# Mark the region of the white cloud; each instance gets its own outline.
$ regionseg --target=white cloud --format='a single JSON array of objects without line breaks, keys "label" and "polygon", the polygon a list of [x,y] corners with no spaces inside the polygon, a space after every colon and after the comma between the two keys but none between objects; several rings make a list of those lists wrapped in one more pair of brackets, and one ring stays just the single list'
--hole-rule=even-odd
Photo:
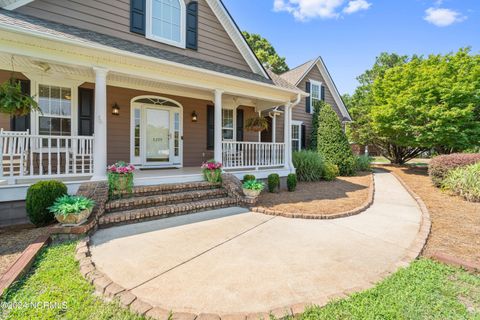
[{"label": "white cloud", "polygon": [[285,11],[290,13],[298,20],[304,21],[310,19],[319,17],[325,19],[331,18],[335,18],[339,17],[339,12],[338,14],[337,9],[343,5],[344,0],[274,0],[274,11],[280,12],[281,11]]},{"label": "white cloud", "polygon": [[363,10],[367,10],[373,5],[365,0],[350,0],[348,4],[343,10],[344,13],[348,14],[352,14],[359,11]]},{"label": "white cloud", "polygon": [[440,8],[435,8],[431,7],[426,10],[426,14],[424,20],[439,27],[444,27],[460,22],[464,21],[467,17],[464,16],[460,13],[456,11],[450,9]]}]

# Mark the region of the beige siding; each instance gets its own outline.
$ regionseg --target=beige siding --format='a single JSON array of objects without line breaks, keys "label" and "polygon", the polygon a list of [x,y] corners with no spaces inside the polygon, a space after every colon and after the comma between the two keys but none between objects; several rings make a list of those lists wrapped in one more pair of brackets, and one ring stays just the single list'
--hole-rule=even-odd
[{"label": "beige siding", "polygon": [[[182,54],[189,57],[193,57],[244,70],[251,71],[249,66],[208,5],[205,0],[199,0],[199,26],[198,51],[178,48],[147,39],[143,36],[130,32],[130,0],[36,0],[26,6],[20,7],[17,11],[37,17],[121,38],[135,42]],[[185,0],[188,4],[191,0]]]},{"label": "beige siding", "polygon": [[[343,117],[334,99],[331,91],[328,87],[317,66],[315,66],[299,84],[298,88],[302,90],[306,90],[306,82],[310,80],[322,82],[326,89],[325,96],[325,101],[332,106],[341,119]],[[306,97],[293,109],[292,120],[302,121],[306,128],[306,145],[309,145],[312,128],[312,115],[306,112]]]}]

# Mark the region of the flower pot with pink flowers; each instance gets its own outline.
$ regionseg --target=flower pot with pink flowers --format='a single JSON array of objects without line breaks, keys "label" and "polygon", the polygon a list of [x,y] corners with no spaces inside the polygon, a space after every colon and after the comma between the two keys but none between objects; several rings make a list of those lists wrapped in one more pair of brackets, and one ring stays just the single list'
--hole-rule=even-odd
[{"label": "flower pot with pink flowers", "polygon": [[109,195],[109,199],[118,199],[131,196],[133,191],[134,179],[134,172],[135,168],[132,164],[128,164],[124,162],[117,162],[107,168],[108,175]]},{"label": "flower pot with pink flowers", "polygon": [[211,160],[204,163],[201,168],[202,168],[203,174],[205,178],[208,182],[214,183],[218,183],[221,182],[222,168],[222,164],[213,160]]}]

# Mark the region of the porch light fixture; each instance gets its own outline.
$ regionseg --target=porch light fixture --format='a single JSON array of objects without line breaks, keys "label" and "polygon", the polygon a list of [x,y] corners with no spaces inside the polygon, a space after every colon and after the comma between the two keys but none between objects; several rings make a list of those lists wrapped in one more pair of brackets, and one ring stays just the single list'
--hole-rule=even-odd
[{"label": "porch light fixture", "polygon": [[198,115],[195,110],[194,112],[193,110],[192,115],[192,122],[197,122],[198,120]]},{"label": "porch light fixture", "polygon": [[112,107],[112,115],[118,116],[119,114],[120,116],[120,109],[119,105],[115,102]]}]

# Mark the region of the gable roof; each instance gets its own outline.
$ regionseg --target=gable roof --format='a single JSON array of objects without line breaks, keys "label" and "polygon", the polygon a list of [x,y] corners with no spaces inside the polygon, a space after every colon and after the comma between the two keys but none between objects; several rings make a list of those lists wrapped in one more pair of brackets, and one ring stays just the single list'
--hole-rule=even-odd
[{"label": "gable roof", "polygon": [[196,58],[188,57],[181,54],[134,42],[116,37],[59,23],[38,18],[22,14],[17,12],[0,9],[0,29],[12,29],[48,37],[53,37],[60,40],[71,41],[81,44],[101,46],[126,52],[169,61],[189,66],[205,69],[212,71],[269,84],[273,84],[273,81],[268,77],[259,74],[238,69],[207,61]]},{"label": "gable roof", "polygon": [[314,67],[318,67],[319,70],[326,83],[332,94],[334,99],[340,110],[344,118],[349,121],[353,121],[347,109],[335,83],[332,78],[330,73],[327,68],[322,58],[318,56],[318,58],[307,62],[295,68],[280,75],[284,80],[297,87],[300,83],[308,74]]},{"label": "gable roof", "polygon": [[[270,79],[267,72],[260,61],[246,41],[241,32],[238,26],[222,1],[223,0],[206,0],[207,4],[208,4],[239,51],[253,72],[266,78]],[[33,0],[0,0],[0,8],[8,10],[14,10],[35,1]]]}]

